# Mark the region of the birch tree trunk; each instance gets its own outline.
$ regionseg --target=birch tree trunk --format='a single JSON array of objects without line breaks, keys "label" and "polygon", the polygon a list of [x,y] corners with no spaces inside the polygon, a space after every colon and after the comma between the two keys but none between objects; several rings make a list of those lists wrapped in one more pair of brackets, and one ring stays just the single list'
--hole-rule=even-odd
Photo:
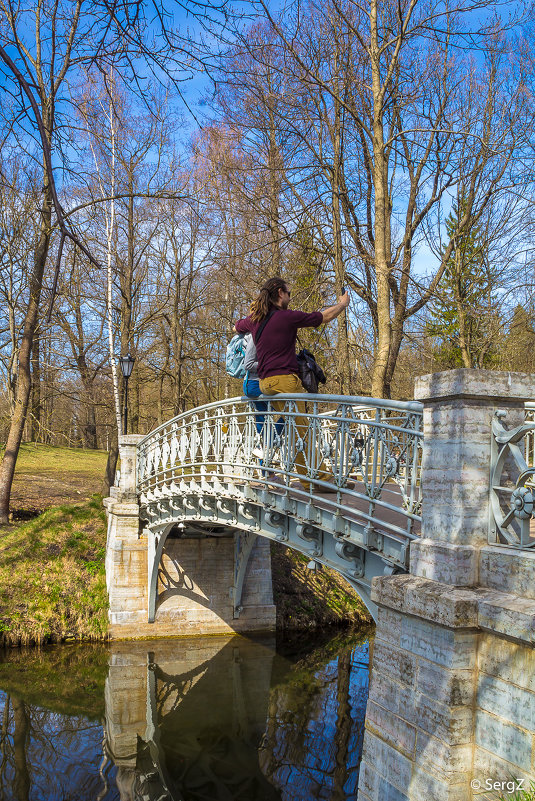
[{"label": "birch tree trunk", "polygon": [[[332,216],[335,286],[335,292],[337,297],[342,294],[345,283],[345,274],[342,233],[340,195],[341,191],[341,171],[343,158],[342,147],[342,129],[341,106],[339,98],[339,86],[334,97],[333,152],[332,201]],[[351,393],[351,384],[352,368],[351,370],[348,335],[347,313],[345,309],[337,319],[337,340],[336,345],[337,375],[340,394]],[[335,55],[336,59],[335,67],[340,68],[337,51]],[[337,74],[336,81],[340,82]]]}]

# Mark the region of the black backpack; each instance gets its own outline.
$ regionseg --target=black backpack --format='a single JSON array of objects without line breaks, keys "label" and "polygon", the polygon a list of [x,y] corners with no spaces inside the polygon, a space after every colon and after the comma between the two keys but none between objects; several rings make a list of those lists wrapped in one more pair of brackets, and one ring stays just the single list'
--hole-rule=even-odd
[{"label": "black backpack", "polygon": [[307,392],[315,394],[318,392],[318,384],[325,384],[327,379],[324,372],[315,359],[314,355],[303,347],[296,356],[299,369],[299,375],[304,388]]}]

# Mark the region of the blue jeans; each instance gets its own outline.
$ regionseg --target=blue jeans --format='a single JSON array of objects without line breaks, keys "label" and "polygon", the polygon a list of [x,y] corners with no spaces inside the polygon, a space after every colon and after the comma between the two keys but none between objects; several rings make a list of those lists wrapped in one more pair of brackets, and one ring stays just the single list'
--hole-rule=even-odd
[{"label": "blue jeans", "polygon": [[[253,405],[258,412],[262,414],[255,414],[255,423],[257,432],[261,435],[265,420],[265,415],[261,412],[266,412],[268,408],[268,403],[265,401],[253,401]],[[246,377],[244,381],[243,388],[244,394],[249,398],[257,398],[261,393],[258,380]]]},{"label": "blue jeans", "polygon": [[[255,423],[257,432],[262,436],[265,419],[265,413],[268,409],[268,402],[264,401],[256,401],[252,400],[253,405],[260,414],[255,414]],[[261,393],[258,379],[251,379],[246,377],[243,386],[244,393],[249,399],[257,398]],[[280,436],[284,427],[284,420],[281,416],[275,424],[276,435]]]}]

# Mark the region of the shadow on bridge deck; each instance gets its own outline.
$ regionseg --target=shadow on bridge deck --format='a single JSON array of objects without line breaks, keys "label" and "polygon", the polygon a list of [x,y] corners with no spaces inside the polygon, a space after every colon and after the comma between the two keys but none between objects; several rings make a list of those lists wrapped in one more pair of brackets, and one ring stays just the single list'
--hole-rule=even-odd
[{"label": "shadow on bridge deck", "polygon": [[[365,524],[370,518],[369,509],[371,500],[366,497],[366,488],[363,482],[351,481],[346,488],[352,492],[339,492],[333,491],[313,494],[313,502],[315,507],[328,511],[332,511],[337,508],[343,508],[345,517]],[[406,527],[406,514],[403,504],[403,497],[398,485],[393,482],[391,486],[384,486],[381,493],[381,498],[384,504],[393,507],[397,507],[398,511],[383,505],[379,501],[375,500],[374,526],[377,530],[381,530],[381,522],[388,531],[393,527]],[[289,486],[279,481],[266,482],[258,480],[249,483],[249,486],[261,489],[267,488],[274,496],[281,497],[285,495],[298,499],[309,494],[304,492],[299,482],[291,482]],[[421,532],[421,519],[414,519],[412,531],[413,535],[419,536]]]}]

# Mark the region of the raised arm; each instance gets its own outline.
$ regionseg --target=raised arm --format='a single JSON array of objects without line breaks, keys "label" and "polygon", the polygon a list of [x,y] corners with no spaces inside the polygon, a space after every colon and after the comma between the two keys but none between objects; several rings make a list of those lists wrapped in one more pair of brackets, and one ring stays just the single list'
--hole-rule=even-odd
[{"label": "raised arm", "polygon": [[342,313],[342,312],[349,304],[349,296],[347,290],[339,299],[338,303],[322,311],[323,319],[324,324],[329,322],[333,320]]}]

